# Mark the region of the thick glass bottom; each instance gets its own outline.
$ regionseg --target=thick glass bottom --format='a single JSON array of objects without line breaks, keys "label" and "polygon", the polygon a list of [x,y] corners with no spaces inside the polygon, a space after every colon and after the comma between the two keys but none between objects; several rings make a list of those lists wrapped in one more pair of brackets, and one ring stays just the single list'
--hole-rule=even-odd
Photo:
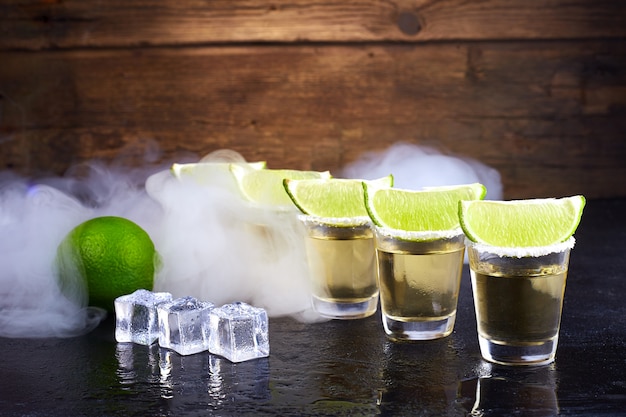
[{"label": "thick glass bottom", "polygon": [[482,356],[486,360],[498,364],[509,365],[536,366],[549,364],[554,362],[558,339],[558,335],[545,341],[531,344],[515,344],[497,341],[491,341],[479,335],[479,344]]},{"label": "thick glass bottom", "polygon": [[441,338],[448,336],[453,330],[455,322],[456,312],[446,317],[435,320],[409,321],[402,321],[394,319],[384,314],[382,315],[384,331],[389,339],[396,341],[408,341],[429,340]]},{"label": "thick glass bottom", "polygon": [[349,302],[324,300],[313,296],[312,300],[314,309],[323,317],[334,319],[342,319],[344,320],[364,318],[372,315],[377,311],[378,303],[378,294],[377,294],[365,300]]}]

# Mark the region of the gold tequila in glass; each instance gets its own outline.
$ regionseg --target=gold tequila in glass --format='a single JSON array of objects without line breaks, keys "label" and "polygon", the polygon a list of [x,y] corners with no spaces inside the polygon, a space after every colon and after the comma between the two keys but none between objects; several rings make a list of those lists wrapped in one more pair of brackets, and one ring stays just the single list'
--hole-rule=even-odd
[{"label": "gold tequila in glass", "polygon": [[[450,334],[454,327],[464,254],[464,235],[459,231],[445,235],[406,232],[402,234],[398,231],[382,228],[375,228],[376,250],[383,326],[386,334],[390,339],[397,341],[426,340],[444,337]],[[422,240],[411,240],[418,238]]]},{"label": "gold tequila in glass", "polygon": [[379,293],[376,276],[375,255],[373,234],[368,219],[355,219],[350,222],[336,224],[338,219],[327,219],[310,216],[299,216],[307,231],[305,242],[311,282],[313,308],[322,316],[337,319],[355,319],[370,316],[377,310]]},{"label": "gold tequila in glass", "polygon": [[482,356],[489,361],[502,364],[519,365],[541,365],[553,362],[557,347],[570,250],[573,245],[573,238],[564,243],[544,248],[540,251],[523,256],[513,253],[516,251],[468,242],[468,252],[476,314],[479,343]]}]

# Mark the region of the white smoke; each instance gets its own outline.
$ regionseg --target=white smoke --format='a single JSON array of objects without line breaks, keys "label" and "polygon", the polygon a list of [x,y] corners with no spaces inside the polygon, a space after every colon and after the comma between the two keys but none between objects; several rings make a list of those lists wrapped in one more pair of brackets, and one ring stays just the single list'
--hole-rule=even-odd
[{"label": "white smoke", "polygon": [[405,143],[398,143],[381,152],[371,152],[366,154],[358,160],[344,167],[340,174],[344,177],[349,178],[376,179],[393,173],[394,179],[394,187],[417,190],[426,187],[464,184],[478,182],[483,184],[487,189],[487,199],[497,200],[502,198],[502,187],[499,172],[471,158],[465,158],[442,154],[434,148]]},{"label": "white smoke", "polygon": [[163,267],[155,284],[155,290],[171,292],[175,297],[191,295],[219,305],[235,301],[244,301],[256,306],[265,308],[270,316],[288,315],[309,316],[309,292],[303,234],[295,216],[296,210],[284,213],[264,210],[248,206],[238,195],[219,186],[197,184],[193,180],[181,181],[166,172],[161,172],[150,177],[145,186],[151,196],[162,204],[163,212],[159,228],[153,235],[157,247],[163,259]]},{"label": "white smoke", "polygon": [[84,209],[75,201],[56,189],[42,185],[30,187],[24,181],[11,181],[0,186],[0,225],[2,235],[0,245],[0,334],[6,336],[25,336],[31,334],[54,336],[73,332],[77,329],[89,327],[87,311],[75,307],[61,296],[55,281],[50,279],[52,271],[51,267],[56,251],[56,247],[64,230],[72,227],[73,219],[84,218]]},{"label": "white smoke", "polygon": [[[0,176],[0,336],[18,337],[71,336],[86,332],[96,327],[104,316],[103,310],[74,304],[61,295],[55,274],[54,264],[58,245],[69,231],[78,224],[92,217],[113,214],[137,220],[140,215],[135,209],[150,204],[143,191],[127,185],[128,177],[117,174],[94,164],[87,176],[79,182],[75,179],[50,178],[34,184],[24,179],[5,173]],[[113,203],[103,205],[104,200]]]},{"label": "white smoke", "polygon": [[[208,184],[174,178],[166,168],[125,171],[96,164],[87,164],[73,170],[72,175],[62,178],[50,178],[34,183],[8,173],[0,173],[0,337],[66,337],[88,332],[97,326],[104,316],[102,310],[74,305],[61,296],[54,270],[54,260],[59,243],[72,228],[90,218],[106,215],[122,216],[136,222],[150,234],[164,264],[155,279],[155,290],[171,292],[175,297],[189,295],[218,305],[237,300],[265,308],[270,316],[291,316],[308,323],[320,319],[311,311],[303,232],[293,213],[282,213],[250,207],[220,179]],[[394,174],[396,187],[417,189],[423,186],[480,182],[487,186],[490,199],[501,198],[501,187],[498,172],[475,161],[442,155],[433,150],[399,143],[385,152],[368,154],[334,176],[369,179]],[[204,157],[204,161],[242,162],[243,158],[233,151],[219,151]]]}]

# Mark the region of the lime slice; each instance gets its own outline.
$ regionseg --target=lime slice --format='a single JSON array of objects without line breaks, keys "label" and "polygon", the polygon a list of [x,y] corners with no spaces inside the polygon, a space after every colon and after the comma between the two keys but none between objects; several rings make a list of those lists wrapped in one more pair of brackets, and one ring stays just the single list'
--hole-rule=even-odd
[{"label": "lime slice", "polygon": [[577,228],[581,218],[586,199],[579,195],[557,199],[553,198],[505,201],[462,201],[459,206],[459,214],[461,225],[467,237],[474,242],[500,247],[536,247],[547,246],[563,242],[570,238]]},{"label": "lime slice", "polygon": [[[307,179],[303,180],[285,179],[284,186],[287,193],[295,205],[305,214],[313,216],[328,218],[344,218],[367,217],[368,214],[364,204],[364,192],[362,184],[363,180],[349,179],[327,178],[323,179]],[[373,180],[367,181],[381,188],[387,188],[393,186],[393,175]]]},{"label": "lime slice", "polygon": [[455,186],[434,187],[427,190],[406,190],[394,188],[383,188],[364,182],[366,208],[370,217],[375,224],[382,227],[412,232],[446,231],[459,228],[458,205],[460,200],[475,200],[484,198],[486,191],[485,187],[478,183]]},{"label": "lime slice", "polygon": [[[202,185],[217,184],[222,184],[226,181],[233,179],[230,170],[230,166],[233,162],[199,162],[195,163],[187,163],[181,164],[175,163],[169,168],[172,175],[180,180],[191,179],[197,183]],[[246,163],[241,161],[234,164],[244,165],[251,169],[263,169],[267,166],[265,161]]]},{"label": "lime slice", "polygon": [[330,172],[307,171],[284,169],[253,169],[241,165],[231,164],[230,169],[236,180],[242,195],[249,201],[257,204],[271,206],[286,206],[293,207],[293,203],[285,190],[283,183],[283,179],[313,179],[330,178]]}]

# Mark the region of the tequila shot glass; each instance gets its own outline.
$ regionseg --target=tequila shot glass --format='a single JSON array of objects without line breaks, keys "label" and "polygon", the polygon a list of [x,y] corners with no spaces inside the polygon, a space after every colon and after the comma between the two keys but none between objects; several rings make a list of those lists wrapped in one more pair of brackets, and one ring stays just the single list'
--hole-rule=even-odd
[{"label": "tequila shot glass", "polygon": [[403,232],[376,226],[375,231],[376,253],[383,326],[387,337],[395,341],[430,340],[447,336],[453,331],[455,320],[464,255],[464,236],[460,229],[446,233],[432,232]]},{"label": "tequila shot glass", "polygon": [[333,219],[302,215],[298,216],[306,230],[305,244],[311,285],[313,307],[321,316],[334,319],[355,319],[368,317],[377,311],[379,294],[376,273],[374,241],[369,219],[351,219],[344,222]]},{"label": "tequila shot glass", "polygon": [[476,315],[479,344],[483,358],[491,362],[508,365],[544,365],[554,361],[558,342],[560,323],[570,252],[575,240],[571,237],[567,242],[542,248],[524,249],[528,253],[520,254],[518,249],[499,248],[467,241],[467,246]]}]

